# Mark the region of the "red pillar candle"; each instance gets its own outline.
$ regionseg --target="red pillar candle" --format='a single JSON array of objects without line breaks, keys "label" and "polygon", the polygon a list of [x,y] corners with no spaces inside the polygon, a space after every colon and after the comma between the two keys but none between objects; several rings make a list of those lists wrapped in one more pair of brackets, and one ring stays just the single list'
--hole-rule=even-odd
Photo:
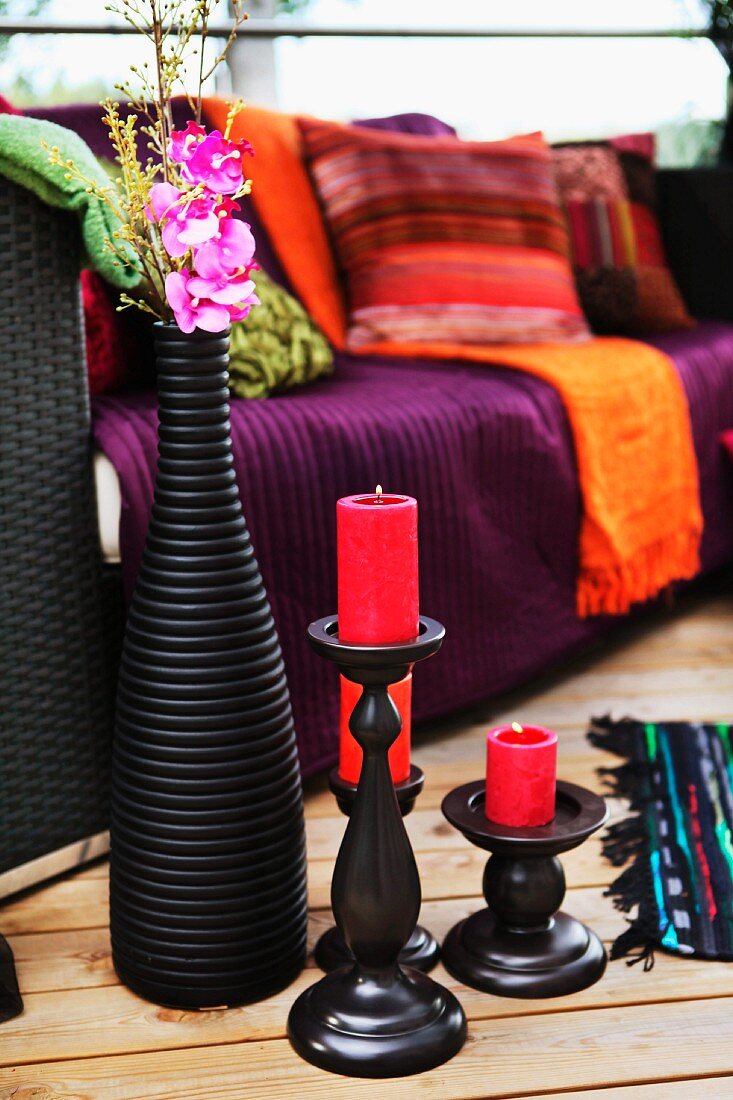
[{"label": "red pillar candle", "polygon": [[490,730],[487,735],[487,763],[485,813],[487,818],[499,824],[516,827],[546,825],[555,815],[557,736],[555,732],[539,726],[523,727],[516,722],[511,725]]},{"label": "red pillar candle", "polygon": [[[363,753],[349,729],[349,720],[361,693],[361,686],[341,676],[340,742],[339,777],[347,783],[359,784]],[[389,693],[402,719],[402,731],[389,750],[389,762],[393,782],[398,783],[409,778],[410,764],[412,674],[408,673],[404,679],[389,686]]]},{"label": "red pillar candle", "polygon": [[385,644],[406,642],[416,637],[419,629],[417,514],[417,503],[414,498],[395,494],[382,494],[379,486],[375,494],[345,497],[337,501],[338,610],[340,641],[356,644]]},{"label": "red pillar candle", "polygon": [[[345,497],[337,501],[337,538],[339,639],[348,643],[377,645],[406,642],[416,637],[419,630],[417,503],[413,497],[396,494],[383,494],[380,485],[374,494]],[[360,687],[342,678],[339,775],[346,781],[358,783],[363,753],[350,733],[348,722],[360,694]],[[410,768],[411,673],[404,680],[389,689],[402,718],[402,730],[388,753],[393,781],[400,782],[409,777]]]}]

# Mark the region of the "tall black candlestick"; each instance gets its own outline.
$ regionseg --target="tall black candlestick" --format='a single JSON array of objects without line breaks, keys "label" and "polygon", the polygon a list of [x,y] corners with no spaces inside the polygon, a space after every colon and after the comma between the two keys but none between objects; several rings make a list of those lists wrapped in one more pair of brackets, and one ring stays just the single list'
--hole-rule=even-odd
[{"label": "tall black candlestick", "polygon": [[460,1050],[467,1036],[464,1012],[454,995],[421,972],[399,965],[398,956],[415,929],[421,901],[420,879],[412,850],[403,822],[389,768],[388,751],[401,730],[401,719],[387,688],[404,677],[413,663],[433,655],[441,646],[445,629],[436,621],[421,617],[419,637],[410,643],[380,646],[348,645],[337,640],[337,619],[331,615],[309,626],[308,636],[315,651],[335,662],[345,677],[362,685],[363,691],[351,717],[350,728],[365,756],[351,815],[337,859],[332,882],[332,906],[338,927],[356,962],[330,973],[298,997],[289,1014],[288,1034],[293,1047],[304,1059],[326,1070],[357,1077],[387,1077],[411,1075],[441,1065]]},{"label": "tall black candlestick", "polygon": [[[426,973],[435,967],[439,959],[439,946],[434,936],[425,928],[418,924],[399,956],[399,961],[402,965],[412,967]],[[337,926],[333,926],[320,937],[314,951],[315,961],[321,969],[328,972],[353,962],[354,958]],[[424,785],[424,772],[413,763],[408,778],[395,784],[395,791],[402,818],[411,812]],[[336,766],[329,775],[329,787],[336,797],[340,809],[347,817],[351,815],[358,786],[342,779]]]}]

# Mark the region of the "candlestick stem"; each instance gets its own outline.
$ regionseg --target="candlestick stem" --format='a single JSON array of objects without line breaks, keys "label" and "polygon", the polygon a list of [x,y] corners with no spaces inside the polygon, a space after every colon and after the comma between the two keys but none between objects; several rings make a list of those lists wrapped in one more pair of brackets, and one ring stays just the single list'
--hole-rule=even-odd
[{"label": "candlestick stem", "polygon": [[[332,904],[337,924],[346,942],[363,966],[379,968],[395,965],[399,951],[411,934],[417,922],[421,897],[420,881],[412,849],[403,824],[389,770],[387,750],[401,730],[401,718],[384,685],[366,685],[350,719],[350,729],[364,753],[361,775],[352,812],[335,865],[332,886]],[[384,889],[383,872],[392,881],[402,883],[402,890],[394,894]]]},{"label": "candlestick stem", "polygon": [[388,685],[403,678],[412,664],[435,653],[442,643],[444,628],[432,620],[421,618],[419,638],[403,645],[367,646],[348,645],[337,640],[337,620],[329,617],[311,625],[308,638],[318,653],[336,662],[344,675],[364,688],[349,725],[365,756],[353,808],[335,866],[332,884],[332,903],[337,925],[354,956],[354,964],[332,972],[301,994],[291,1009],[287,1032],[297,1053],[322,1068],[350,1076],[373,1077],[405,1076],[435,1067],[457,1054],[466,1038],[466,1019],[456,997],[422,973],[399,965],[398,956],[415,927],[421,900],[419,875],[390,774],[387,752],[401,729],[401,718],[388,693]]},{"label": "candlestick stem", "polygon": [[[398,961],[403,965],[412,967],[426,973],[433,969],[439,959],[439,946],[435,938],[427,929],[418,925],[399,954]],[[314,953],[316,962],[322,970],[329,972],[354,962],[354,957],[337,926],[333,926],[321,936],[316,945]],[[413,764],[408,778],[393,785],[401,814],[403,818],[412,811],[424,784],[424,775],[421,769]],[[340,776],[338,768],[334,767],[329,776],[329,785],[336,798],[340,809],[347,817],[351,816],[357,791],[357,785],[346,781]]]}]

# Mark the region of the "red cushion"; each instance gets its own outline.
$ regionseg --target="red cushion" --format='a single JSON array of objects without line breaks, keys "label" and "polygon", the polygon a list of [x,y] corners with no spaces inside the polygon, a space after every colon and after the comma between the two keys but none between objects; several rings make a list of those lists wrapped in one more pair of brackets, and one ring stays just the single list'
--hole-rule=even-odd
[{"label": "red cushion", "polygon": [[[91,394],[99,394],[122,387],[132,379],[129,364],[129,342],[127,327],[116,308],[116,295],[94,271],[85,270],[80,273],[86,337],[86,352],[89,388]],[[0,95],[0,113],[21,114],[6,98]]]},{"label": "red cushion", "polygon": [[17,115],[21,114],[22,112],[15,108],[4,96],[0,94],[0,114],[5,113]]},{"label": "red cushion", "polygon": [[573,263],[580,300],[593,331],[604,334],[636,336],[691,328],[694,324],[668,266],[655,211],[654,138],[649,134],[623,136],[606,141],[559,145],[553,149],[555,175],[568,218]]},{"label": "red cushion", "polygon": [[360,352],[376,341],[478,344],[584,340],[589,333],[577,299],[568,258],[568,232],[557,198],[549,151],[539,133],[498,142],[463,142],[453,137],[430,137],[370,131],[305,118],[301,122],[306,155],[341,269],[346,276],[349,313],[348,348]]},{"label": "red cushion", "polygon": [[99,394],[122,387],[129,379],[126,351],[127,340],[120,316],[116,311],[114,294],[98,274],[88,269],[81,272],[81,283],[84,314],[89,389],[91,394]]}]

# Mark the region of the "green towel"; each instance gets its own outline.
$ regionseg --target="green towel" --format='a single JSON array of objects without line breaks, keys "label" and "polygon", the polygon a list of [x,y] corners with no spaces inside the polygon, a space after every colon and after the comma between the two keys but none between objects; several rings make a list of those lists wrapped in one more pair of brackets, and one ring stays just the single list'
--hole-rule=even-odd
[{"label": "green towel", "polygon": [[304,309],[288,292],[274,282],[261,270],[252,275],[261,304],[253,307],[246,320],[232,324],[230,342],[229,387],[235,395],[248,398],[259,398],[309,382],[333,371],[333,352],[328,342]]},{"label": "green towel", "polygon": [[30,191],[48,205],[72,211],[79,217],[86,256],[84,262],[117,288],[130,289],[138,284],[141,276],[137,271],[116,262],[114,255],[105,247],[105,242],[120,225],[113,212],[102,200],[87,192],[84,184],[74,179],[66,179],[66,168],[49,163],[49,154],[42,144],[58,148],[63,161],[72,160],[86,177],[105,186],[108,178],[85,142],[76,133],[48,121],[28,117],[5,114],[0,116],[0,174]]}]

